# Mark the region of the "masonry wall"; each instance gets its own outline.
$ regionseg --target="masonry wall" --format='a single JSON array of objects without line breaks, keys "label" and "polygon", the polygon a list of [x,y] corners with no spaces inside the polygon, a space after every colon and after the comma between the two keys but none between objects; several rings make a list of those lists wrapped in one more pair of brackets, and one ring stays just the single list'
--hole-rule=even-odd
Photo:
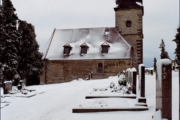
[{"label": "masonry wall", "polygon": [[[116,27],[118,31],[123,37],[135,50],[137,54],[138,58],[138,59],[137,63],[139,64],[143,63],[143,22],[142,18],[143,14],[143,8],[115,8],[116,23]],[[131,21],[131,27],[127,27],[126,25],[126,21]]]},{"label": "masonry wall", "polygon": [[[89,73],[92,72],[93,74],[93,79],[99,79],[106,78],[110,76],[116,75],[126,69],[131,67],[131,59],[117,59],[115,60],[60,60],[46,61],[45,64],[44,73],[40,78],[41,84],[50,83],[59,83],[71,81],[78,78],[82,78],[84,79],[88,78]],[[98,64],[101,63],[102,63],[102,73],[98,73]]]}]

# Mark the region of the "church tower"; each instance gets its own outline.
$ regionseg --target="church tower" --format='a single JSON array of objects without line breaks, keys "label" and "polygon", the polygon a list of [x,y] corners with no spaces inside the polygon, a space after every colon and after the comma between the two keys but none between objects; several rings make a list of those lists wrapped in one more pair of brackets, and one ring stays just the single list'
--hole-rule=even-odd
[{"label": "church tower", "polygon": [[[143,63],[143,24],[142,26],[143,21],[142,19],[143,15],[143,11],[142,0],[116,0],[117,7],[115,9],[114,7],[115,15],[115,22],[116,28],[118,31],[129,44],[134,48],[131,48],[135,51],[137,58],[136,64],[140,64]],[[139,5],[135,2],[139,2],[140,5]]]}]

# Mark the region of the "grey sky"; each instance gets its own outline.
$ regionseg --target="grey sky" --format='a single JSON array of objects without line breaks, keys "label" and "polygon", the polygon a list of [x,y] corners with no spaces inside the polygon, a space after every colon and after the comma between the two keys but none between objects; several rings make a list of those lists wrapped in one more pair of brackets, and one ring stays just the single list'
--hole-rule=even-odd
[{"label": "grey sky", "polygon": [[[12,0],[13,5],[16,9],[16,13],[18,14],[19,19],[24,20],[34,25],[36,30],[37,38],[36,38],[40,46],[40,51],[42,51],[50,37],[52,33],[54,28],[60,29],[67,28],[72,28],[107,27],[115,27],[115,13],[113,9],[116,5],[114,0]],[[144,10],[143,22],[144,44],[144,64],[147,66],[152,66],[154,57],[159,59],[160,53],[159,44],[161,43],[161,39],[164,39],[166,47],[166,51],[168,52],[171,59],[174,59],[174,51],[176,44],[172,40],[176,34],[176,30],[179,25],[179,0],[143,0]]]}]

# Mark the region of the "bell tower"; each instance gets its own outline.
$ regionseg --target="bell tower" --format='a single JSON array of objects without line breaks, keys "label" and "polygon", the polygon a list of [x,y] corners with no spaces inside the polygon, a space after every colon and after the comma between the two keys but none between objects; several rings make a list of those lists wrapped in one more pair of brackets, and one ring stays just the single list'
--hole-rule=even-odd
[{"label": "bell tower", "polygon": [[[137,57],[136,62],[136,64],[140,64],[143,63],[143,24],[143,20],[142,18],[144,13],[142,4],[142,0],[116,0],[117,7],[114,8],[115,14],[115,22],[116,28],[123,38],[132,46],[132,48],[135,52]],[[139,2],[139,4],[136,3]]]}]

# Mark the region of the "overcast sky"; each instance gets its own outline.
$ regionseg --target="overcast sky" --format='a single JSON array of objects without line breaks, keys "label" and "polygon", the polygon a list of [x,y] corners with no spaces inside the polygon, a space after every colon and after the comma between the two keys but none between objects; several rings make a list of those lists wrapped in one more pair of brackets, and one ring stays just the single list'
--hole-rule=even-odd
[{"label": "overcast sky", "polygon": [[[115,0],[11,0],[14,6],[19,19],[24,20],[34,25],[37,36],[36,38],[40,46],[40,51],[42,51],[47,43],[54,29],[76,28],[107,27],[115,27],[115,13],[113,8],[116,7]],[[153,65],[153,60],[155,56],[158,60],[160,57],[160,53],[159,44],[161,43],[161,39],[165,39],[164,40],[166,46],[165,48],[169,55],[172,60],[175,57],[174,52],[176,45],[172,40],[177,32],[176,32],[179,25],[179,0],[143,0],[144,11],[143,22],[143,28],[144,38],[143,42],[144,48],[144,64],[148,67]]]}]

